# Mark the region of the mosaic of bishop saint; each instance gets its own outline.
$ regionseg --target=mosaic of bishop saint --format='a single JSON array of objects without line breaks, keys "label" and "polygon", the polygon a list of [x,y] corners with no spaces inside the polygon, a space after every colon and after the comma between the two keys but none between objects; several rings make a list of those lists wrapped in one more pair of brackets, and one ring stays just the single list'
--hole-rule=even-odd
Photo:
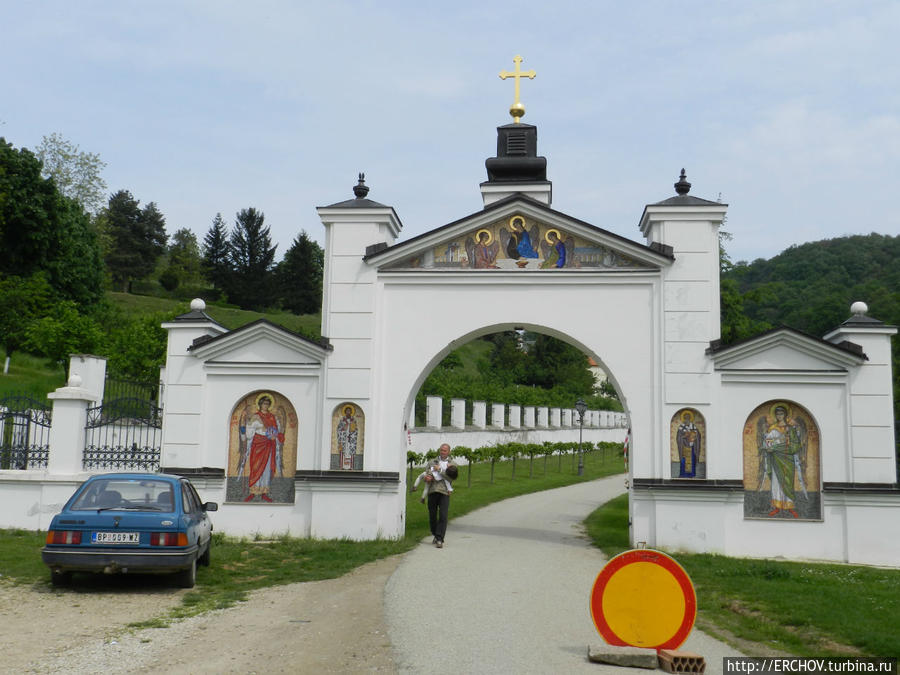
[{"label": "mosaic of bishop saint", "polygon": [[706,427],[704,417],[699,411],[689,408],[684,408],[674,414],[670,424],[670,436],[672,471],[672,478],[687,478],[706,479]]}]

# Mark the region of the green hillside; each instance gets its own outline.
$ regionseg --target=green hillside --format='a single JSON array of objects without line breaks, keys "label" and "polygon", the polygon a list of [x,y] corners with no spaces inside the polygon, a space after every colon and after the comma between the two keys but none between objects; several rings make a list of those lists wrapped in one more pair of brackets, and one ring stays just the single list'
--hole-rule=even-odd
[{"label": "green hillside", "polygon": [[[39,358],[23,351],[15,351],[12,356],[8,375],[0,375],[0,396],[24,392],[34,397],[40,398],[65,384],[65,372],[46,358]],[[312,339],[320,338],[321,315],[296,315],[289,312],[262,312],[244,311],[231,306],[214,304],[207,304],[206,313],[227,329],[234,329],[262,318],[266,319],[291,331]],[[157,326],[163,321],[190,311],[190,302],[157,297],[114,292],[107,292],[106,299],[124,320],[143,319]],[[152,362],[156,362],[155,369],[162,364],[164,343],[150,341],[136,345],[142,349],[151,349],[155,352],[145,356]],[[5,359],[6,353],[0,348],[0,354]],[[108,356],[102,349],[99,355]]]},{"label": "green hillside", "polygon": [[773,326],[784,325],[819,336],[832,329],[850,316],[849,308],[853,301],[862,300],[869,305],[869,315],[893,325],[900,325],[900,236],[872,234],[819,241],[791,247],[769,260],[758,260],[748,265],[740,264],[722,275],[723,280],[734,279],[743,297],[743,308],[748,317],[767,322]]},{"label": "green hillside", "polygon": [[[894,326],[900,326],[900,237],[872,233],[794,245],[771,259],[739,264],[722,274],[723,298],[723,337],[727,342],[742,338],[765,329],[786,326],[820,338],[850,317],[850,305],[856,301],[864,301],[869,307],[868,315]],[[892,340],[895,418],[900,418],[900,337]],[[730,316],[740,316],[748,321],[742,326],[726,325]]]},{"label": "green hillside", "polygon": [[[232,306],[207,303],[206,314],[230,330],[262,318],[292,331],[313,339],[320,337],[321,318],[320,314],[308,315],[298,315],[283,311],[263,312],[245,311]],[[109,292],[106,297],[117,307],[128,315],[140,315],[160,312],[174,316],[190,311],[190,302],[151,296],[146,296],[115,292]]]}]

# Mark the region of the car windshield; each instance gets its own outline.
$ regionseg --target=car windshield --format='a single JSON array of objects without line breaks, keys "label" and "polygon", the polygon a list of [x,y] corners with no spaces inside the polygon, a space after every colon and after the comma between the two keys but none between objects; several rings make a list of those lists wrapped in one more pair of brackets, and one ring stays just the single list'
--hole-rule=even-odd
[{"label": "car windshield", "polygon": [[129,510],[172,511],[174,504],[172,485],[168,481],[152,479],[98,478],[88,482],[72,505],[70,510]]}]

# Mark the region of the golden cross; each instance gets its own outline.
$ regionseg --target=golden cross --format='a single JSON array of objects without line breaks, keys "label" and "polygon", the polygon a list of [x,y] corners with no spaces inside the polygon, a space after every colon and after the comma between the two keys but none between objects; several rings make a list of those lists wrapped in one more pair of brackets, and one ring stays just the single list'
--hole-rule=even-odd
[{"label": "golden cross", "polygon": [[515,98],[514,103],[510,108],[510,114],[514,119],[514,123],[519,123],[519,119],[524,115],[525,111],[524,105],[520,101],[520,78],[527,77],[534,80],[536,74],[535,70],[521,71],[520,66],[523,60],[520,55],[516,55],[513,59],[515,66],[515,72],[509,72],[504,70],[499,73],[499,77],[504,80],[510,77],[514,78],[515,90]]}]

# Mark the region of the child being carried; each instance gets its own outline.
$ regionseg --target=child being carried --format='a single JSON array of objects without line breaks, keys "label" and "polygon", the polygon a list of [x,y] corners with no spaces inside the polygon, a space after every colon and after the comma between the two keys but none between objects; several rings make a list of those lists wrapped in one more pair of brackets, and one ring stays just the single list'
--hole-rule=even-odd
[{"label": "child being carried", "polygon": [[[448,493],[453,493],[452,482],[458,475],[458,471],[457,467],[446,460],[435,459],[417,478],[414,483],[414,489],[418,487],[421,482],[425,482],[420,502],[424,503],[429,493],[438,482],[443,481],[445,487]],[[431,474],[432,482],[425,481],[425,476]]]}]

